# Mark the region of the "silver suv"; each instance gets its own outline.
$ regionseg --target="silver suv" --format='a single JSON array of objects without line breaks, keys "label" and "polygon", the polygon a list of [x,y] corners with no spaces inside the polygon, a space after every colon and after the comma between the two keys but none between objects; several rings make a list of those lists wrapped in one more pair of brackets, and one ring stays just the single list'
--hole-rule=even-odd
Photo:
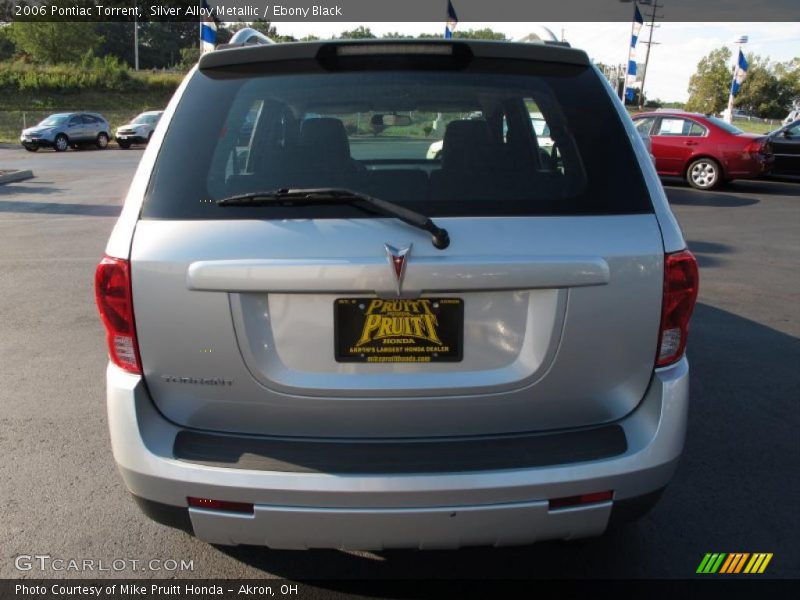
[{"label": "silver suv", "polygon": [[[172,99],[140,164],[96,275],[97,302],[109,341],[108,407],[113,453],[125,483],[146,514],[216,544],[258,544],[278,548],[450,548],[469,545],[502,545],[599,535],[615,520],[634,517],[650,507],[675,471],[683,446],[688,404],[687,330],[697,293],[698,274],[641,138],[607,83],[582,51],[544,44],[427,41],[323,42],[232,47],[205,54]],[[438,119],[445,128],[441,160],[428,160],[430,124]],[[542,113],[554,145],[543,153],[531,124],[530,112]]]},{"label": "silver suv", "polygon": [[57,113],[49,116],[38,124],[32,127],[22,130],[20,137],[20,142],[27,151],[34,152],[43,147],[50,147],[59,152],[67,150],[69,147],[76,148],[81,145],[91,144],[100,149],[107,149],[111,128],[107,120],[100,113]]}]

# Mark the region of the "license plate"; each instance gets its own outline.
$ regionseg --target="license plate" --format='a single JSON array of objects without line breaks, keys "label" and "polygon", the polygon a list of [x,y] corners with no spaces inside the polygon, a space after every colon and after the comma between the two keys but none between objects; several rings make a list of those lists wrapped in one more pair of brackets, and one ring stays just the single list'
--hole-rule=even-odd
[{"label": "license plate", "polygon": [[124,135],[118,135],[117,138],[120,139],[124,140],[128,138],[130,136]]},{"label": "license plate", "polygon": [[386,363],[413,363],[458,362],[463,359],[463,300],[458,298],[424,298],[413,300],[388,300],[372,298],[341,298],[334,301],[335,358],[337,362]]}]

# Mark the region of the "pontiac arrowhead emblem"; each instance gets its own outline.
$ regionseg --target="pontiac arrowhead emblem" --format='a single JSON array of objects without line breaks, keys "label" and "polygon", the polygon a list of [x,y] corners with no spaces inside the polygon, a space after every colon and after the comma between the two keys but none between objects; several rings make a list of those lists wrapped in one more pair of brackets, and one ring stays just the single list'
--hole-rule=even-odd
[{"label": "pontiac arrowhead emblem", "polygon": [[399,249],[385,243],[385,247],[389,261],[390,266],[395,276],[397,283],[397,293],[399,297],[401,293],[402,282],[405,270],[407,256],[408,256],[412,248],[413,244],[409,244],[408,247]]}]

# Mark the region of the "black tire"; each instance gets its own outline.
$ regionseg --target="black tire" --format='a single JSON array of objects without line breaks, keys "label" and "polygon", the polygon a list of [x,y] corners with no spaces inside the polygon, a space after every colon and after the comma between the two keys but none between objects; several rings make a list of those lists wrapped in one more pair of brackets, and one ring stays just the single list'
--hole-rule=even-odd
[{"label": "black tire", "polygon": [[117,142],[118,146],[122,149],[128,149],[131,147],[131,143],[129,141],[123,140],[117,140]]},{"label": "black tire", "polygon": [[108,147],[109,139],[108,134],[104,132],[100,132],[97,137],[95,143],[98,149],[104,150]]},{"label": "black tire", "polygon": [[686,179],[690,186],[700,190],[711,190],[716,188],[723,182],[723,175],[719,163],[713,159],[709,158],[700,158],[693,161],[686,170]]},{"label": "black tire", "polygon": [[32,152],[37,152],[39,148],[38,146],[32,145],[24,145],[24,147],[27,151]]},{"label": "black tire", "polygon": [[56,152],[61,152],[66,151],[69,146],[69,141],[66,135],[62,134],[58,134],[55,139],[53,146]]}]

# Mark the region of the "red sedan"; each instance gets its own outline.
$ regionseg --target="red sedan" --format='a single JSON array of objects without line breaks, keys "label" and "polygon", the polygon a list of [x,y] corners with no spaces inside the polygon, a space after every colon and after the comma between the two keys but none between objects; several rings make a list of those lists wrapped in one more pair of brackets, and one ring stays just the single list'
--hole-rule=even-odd
[{"label": "red sedan", "polygon": [[677,111],[673,112],[658,112],[634,114],[633,120],[639,131],[650,135],[652,142],[652,153],[655,158],[658,175],[684,177],[692,187],[705,190],[713,189],[722,183],[735,179],[754,178],[760,177],[769,172],[774,158],[765,151],[766,136],[743,132],[734,126],[714,117]]}]

